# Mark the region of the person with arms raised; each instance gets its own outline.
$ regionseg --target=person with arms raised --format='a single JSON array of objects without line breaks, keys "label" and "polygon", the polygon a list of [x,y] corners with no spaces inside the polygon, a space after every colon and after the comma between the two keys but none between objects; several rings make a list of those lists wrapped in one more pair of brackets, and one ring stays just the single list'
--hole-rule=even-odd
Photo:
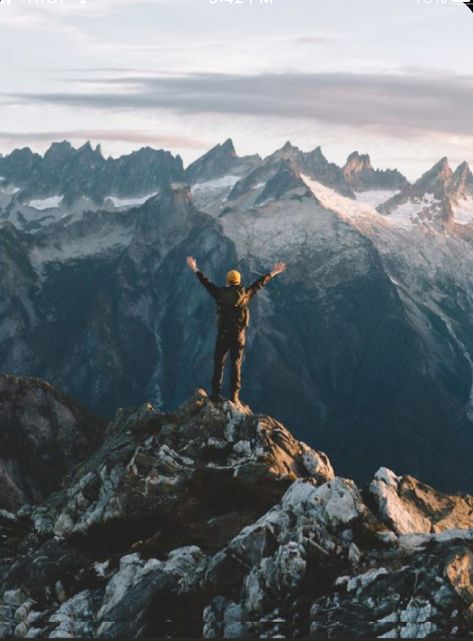
[{"label": "person with arms raised", "polygon": [[190,256],[186,260],[188,266],[196,275],[200,282],[207,290],[216,302],[218,318],[217,326],[218,330],[215,348],[211,400],[215,402],[222,402],[221,389],[223,380],[224,366],[227,355],[230,354],[231,370],[230,384],[231,388],[231,398],[232,402],[238,402],[241,385],[241,369],[245,345],[246,331],[249,321],[249,305],[252,299],[272,278],[285,271],[287,265],[283,262],[278,262],[271,271],[259,278],[246,289],[242,284],[241,274],[235,269],[230,270],[226,276],[226,287],[220,287],[211,282],[198,268],[196,259]]}]

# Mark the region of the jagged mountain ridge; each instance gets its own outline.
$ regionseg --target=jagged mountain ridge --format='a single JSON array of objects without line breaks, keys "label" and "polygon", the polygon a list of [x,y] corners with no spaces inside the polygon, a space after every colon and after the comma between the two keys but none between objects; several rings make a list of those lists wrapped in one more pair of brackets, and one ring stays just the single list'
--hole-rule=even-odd
[{"label": "jagged mountain ridge", "polygon": [[204,182],[228,175],[237,176],[247,172],[256,163],[261,160],[260,155],[247,156],[242,158],[238,156],[233,142],[230,138],[223,143],[217,145],[188,166],[185,171],[186,177],[189,184],[200,183]]},{"label": "jagged mountain ridge", "polygon": [[312,177],[316,178],[326,185],[334,188],[345,196],[354,197],[351,187],[346,180],[342,170],[337,165],[328,162],[319,147],[310,152],[303,152],[288,141],[283,147],[266,158],[251,172],[241,181],[237,183],[229,195],[229,199],[233,200],[249,189],[253,188],[265,179],[266,182],[274,177],[274,168],[278,169],[285,166],[290,167],[297,173],[305,173]]},{"label": "jagged mountain ridge", "polygon": [[303,152],[288,141],[282,148],[263,160],[259,155],[238,157],[232,139],[217,145],[191,164],[184,170],[181,158],[163,150],[155,150],[147,147],[119,158],[104,158],[99,144],[94,149],[89,141],[76,150],[68,141],[53,143],[43,156],[33,152],[27,146],[0,157],[0,217],[30,231],[34,231],[61,218],[73,219],[88,210],[128,208],[141,204],[172,182],[187,182],[195,187],[196,204],[199,205],[199,190],[235,189],[234,196],[245,186],[235,184],[256,170],[255,177],[268,174],[268,170],[261,170],[259,166],[279,160],[287,162],[300,171],[350,197],[354,197],[353,189],[394,189],[407,181],[397,170],[373,170],[370,164],[357,169],[354,164],[357,152],[350,155],[344,168],[328,162],[319,147],[309,152]]},{"label": "jagged mountain ridge", "polygon": [[454,221],[454,206],[463,201],[467,201],[473,198],[473,176],[467,162],[462,162],[453,173],[449,165],[448,158],[444,157],[426,172],[412,185],[406,184],[397,195],[378,206],[378,212],[390,215],[401,207],[411,207],[411,216],[415,216],[421,222],[425,221],[443,224]]},{"label": "jagged mountain ridge", "polygon": [[[471,447],[471,342],[470,240],[468,225],[444,226],[439,237],[409,220],[399,227],[396,215],[382,215],[364,202],[364,198],[385,198],[389,181],[360,192],[348,183],[342,169],[328,162],[318,149],[306,154],[290,144],[264,159],[252,158],[248,165],[236,158],[233,143],[227,141],[218,152],[232,158],[231,174],[222,174],[220,164],[205,159],[205,179],[190,186],[172,181],[145,203],[119,212],[100,210],[55,220],[30,232],[7,223],[0,226],[2,279],[0,306],[0,351],[6,371],[44,377],[67,390],[92,409],[112,415],[117,406],[150,400],[164,409],[176,406],[211,375],[215,308],[184,267],[185,255],[194,254],[210,277],[222,283],[228,266],[238,266],[249,281],[283,258],[291,264],[288,273],[274,282],[255,300],[244,369],[244,397],[257,411],[268,407],[271,414],[291,423],[299,436],[328,450],[341,473],[362,481],[372,477],[380,457],[400,473],[409,472],[446,490],[470,489],[473,485],[468,455]],[[453,282],[460,295],[451,298]],[[345,197],[336,189],[343,180]]]},{"label": "jagged mountain ridge", "polygon": [[127,155],[116,158],[104,158],[99,144],[94,150],[89,141],[76,150],[67,140],[60,143],[53,143],[43,156],[32,152],[29,148],[14,151],[10,154],[0,158],[0,176],[2,180],[0,192],[0,208],[4,209],[2,217],[16,222],[17,226],[22,226],[33,230],[60,217],[108,206],[108,207],[137,204],[143,196],[147,199],[172,182],[183,182],[185,178],[183,163],[179,156],[174,157],[170,152],[146,147]]},{"label": "jagged mountain ridge", "polygon": [[65,477],[62,488],[38,506],[25,506],[16,513],[0,512],[0,600],[0,636],[118,638],[192,637],[221,638],[270,636],[350,638],[361,636],[417,638],[433,636],[464,637],[472,633],[473,586],[472,496],[446,496],[408,476],[400,477],[381,467],[367,487],[361,490],[351,480],[336,476],[326,455],[296,440],[284,426],[268,416],[254,415],[248,407],[227,402],[216,407],[201,390],[171,414],[158,413],[150,404],[134,410],[121,410],[107,428],[104,444]]}]

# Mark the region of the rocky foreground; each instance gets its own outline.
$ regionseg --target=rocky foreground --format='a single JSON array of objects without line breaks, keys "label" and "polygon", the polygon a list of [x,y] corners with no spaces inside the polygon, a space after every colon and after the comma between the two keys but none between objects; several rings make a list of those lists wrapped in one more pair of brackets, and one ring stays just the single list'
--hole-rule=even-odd
[{"label": "rocky foreground", "polygon": [[59,486],[68,468],[94,451],[101,444],[104,427],[103,423],[65,395],[59,392],[47,383],[39,379],[0,375],[0,509],[15,510],[25,503],[38,502]]},{"label": "rocky foreground", "polygon": [[33,637],[245,637],[358,636],[415,638],[433,636],[460,637],[473,636],[473,496],[446,496],[408,476],[401,478],[383,467],[363,492],[350,480],[335,476],[327,456],[296,440],[284,426],[268,416],[254,415],[248,407],[227,402],[216,407],[201,390],[173,414],[160,414],[149,405],[130,411],[121,410],[107,429],[102,446],[65,476],[62,487],[38,505],[24,504],[17,512],[0,511],[0,636]]}]

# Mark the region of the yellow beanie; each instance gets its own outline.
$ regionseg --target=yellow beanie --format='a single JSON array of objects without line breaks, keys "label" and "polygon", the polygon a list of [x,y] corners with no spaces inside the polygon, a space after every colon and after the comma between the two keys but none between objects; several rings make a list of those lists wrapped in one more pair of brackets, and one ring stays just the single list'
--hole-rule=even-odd
[{"label": "yellow beanie", "polygon": [[227,273],[226,282],[227,280],[227,285],[239,285],[241,282],[241,274],[236,270],[232,270]]}]

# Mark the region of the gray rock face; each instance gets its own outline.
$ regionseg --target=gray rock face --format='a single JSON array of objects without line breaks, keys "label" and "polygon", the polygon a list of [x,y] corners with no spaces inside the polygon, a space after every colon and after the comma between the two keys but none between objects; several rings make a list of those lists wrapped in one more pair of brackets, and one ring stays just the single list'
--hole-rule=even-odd
[{"label": "gray rock face", "polygon": [[[42,371],[45,378],[73,393],[81,402],[105,414],[113,414],[120,402],[125,404],[150,398],[154,401],[161,393],[161,372],[171,353],[162,354],[164,331],[175,332],[175,327],[163,329],[167,317],[180,303],[174,301],[178,281],[190,276],[182,267],[184,259],[203,238],[205,226],[206,243],[212,242],[212,228],[216,227],[215,222],[192,205],[187,187],[177,186],[162,193],[135,211],[116,214],[107,212],[91,213],[70,225],[64,223],[44,229],[33,236],[20,232],[10,224],[0,227],[0,245],[6,249],[0,255],[0,263],[4,266],[0,302],[0,351],[4,369],[12,372],[32,374]],[[182,318],[192,312],[192,300],[187,293],[180,306],[191,304]],[[227,253],[228,242],[219,242],[218,252]],[[177,260],[180,267],[177,282],[173,271]],[[164,341],[164,348],[175,350],[175,343]],[[208,310],[212,327],[214,310],[210,304]],[[177,248],[187,237],[189,241],[184,249]],[[199,288],[192,283],[195,296]],[[201,303],[207,302],[200,291]],[[188,282],[182,292],[190,289]]]},{"label": "gray rock face", "polygon": [[353,192],[351,187],[345,178],[343,171],[335,164],[328,161],[322,152],[321,147],[319,146],[310,152],[299,152],[297,162],[297,164],[301,172],[329,187],[333,188],[338,192],[349,197],[353,197]]},{"label": "gray rock face", "polygon": [[259,161],[260,157],[256,156],[238,157],[233,142],[230,138],[223,143],[217,145],[188,166],[185,173],[187,181],[191,185],[196,183],[214,180],[226,175],[240,175],[249,171],[251,167]]},{"label": "gray rock face", "polygon": [[1,175],[7,183],[16,184],[18,182],[22,183],[28,180],[31,175],[36,169],[41,162],[41,156],[32,152],[30,148],[26,147],[27,148],[17,149],[10,154],[0,157]]},{"label": "gray rock face", "polygon": [[467,162],[462,162],[457,168],[453,174],[449,188],[449,192],[450,198],[456,202],[460,200],[473,197],[473,175]]},{"label": "gray rock face", "polygon": [[[39,506],[21,509],[17,514],[0,513],[0,535],[4,544],[0,550],[0,637],[177,638],[345,637],[384,636],[404,638],[466,636],[472,631],[473,575],[473,517],[466,512],[472,497],[448,497],[410,478],[401,479],[389,470],[380,469],[367,493],[360,492],[353,481],[335,476],[327,456],[296,440],[284,426],[268,416],[254,415],[246,405],[227,403],[216,405],[200,390],[172,414],[157,413],[150,404],[135,410],[121,410],[108,428],[103,446],[73,470],[66,485]],[[428,517],[438,528],[428,533],[419,518],[419,499],[430,509]],[[411,521],[410,534],[401,534],[401,522]],[[386,484],[385,502],[380,501],[379,483]],[[396,497],[400,506],[396,517],[391,506]]]},{"label": "gray rock face", "polygon": [[469,529],[473,513],[472,496],[448,496],[425,485],[410,476],[399,477],[383,467],[376,474],[369,487],[369,491],[377,505],[377,510],[384,520],[397,534],[426,533],[435,533],[458,528]]},{"label": "gray rock face", "polygon": [[343,169],[344,175],[349,183],[355,191],[376,190],[392,190],[401,189],[406,185],[408,181],[399,171],[394,169],[381,170],[373,168],[368,154],[360,154],[354,150],[348,157]]},{"label": "gray rock face", "polygon": [[[190,401],[173,414],[157,414],[150,404],[128,417],[122,411],[108,429],[106,443],[90,462],[81,465],[60,502],[54,498],[54,509],[48,510],[51,532],[58,536],[87,535],[91,529],[112,524],[118,529],[120,522],[129,532],[135,521],[140,528],[148,521],[149,525],[165,518],[170,523],[188,522],[193,524],[200,545],[206,545],[206,531],[214,529],[214,536],[219,526],[210,527],[206,521],[205,503],[214,511],[222,510],[220,527],[224,528],[227,519],[235,519],[235,513],[225,516],[225,505],[231,495],[236,505],[244,505],[251,510],[251,499],[247,502],[245,495],[250,494],[257,510],[271,505],[296,477],[311,476],[319,483],[333,477],[333,471],[326,456],[297,441],[283,426],[272,419],[253,415],[248,407],[226,403],[221,409],[209,402],[204,391],[200,390]],[[163,531],[161,538],[171,536],[174,543],[181,537],[186,544],[189,532]]]},{"label": "gray rock face", "polygon": [[0,509],[15,510],[24,504],[39,501],[59,485],[69,468],[96,448],[103,436],[103,425],[101,421],[46,383],[40,380],[0,375]]}]

